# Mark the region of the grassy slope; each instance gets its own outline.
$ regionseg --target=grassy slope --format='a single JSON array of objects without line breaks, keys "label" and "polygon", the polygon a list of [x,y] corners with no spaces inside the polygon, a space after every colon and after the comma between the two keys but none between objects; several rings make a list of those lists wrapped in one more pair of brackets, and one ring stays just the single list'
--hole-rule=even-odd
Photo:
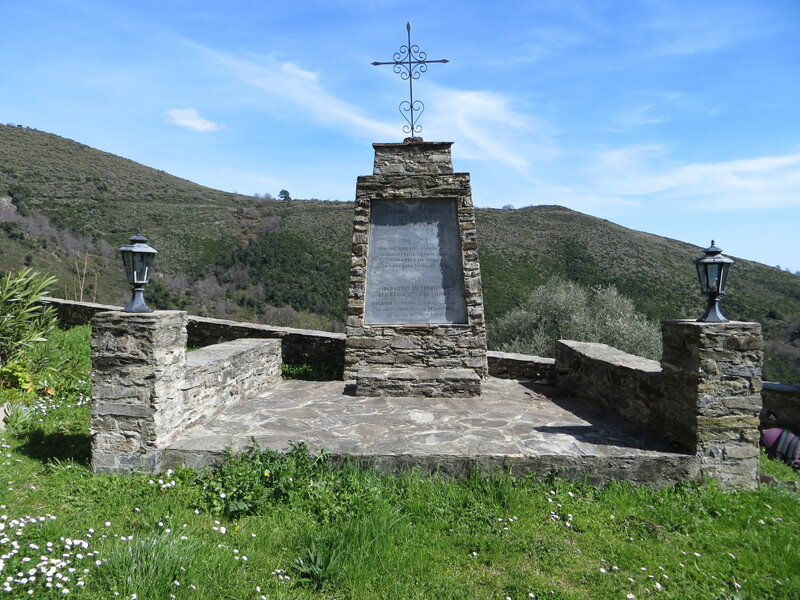
[{"label": "grassy slope", "polygon": [[23,213],[43,213],[57,226],[94,240],[103,239],[118,247],[138,227],[145,228],[149,236],[159,239],[159,250],[170,256],[163,266],[170,271],[195,273],[211,265],[237,241],[235,234],[241,231],[247,202],[239,203],[238,196],[206,188],[130,161],[51,134],[17,127],[0,126],[0,196],[13,196],[14,187],[23,196],[18,206]]},{"label": "grassy slope", "polygon": [[[0,124],[0,198],[14,196],[21,213],[45,215],[58,226],[114,249],[125,243],[135,227],[140,227],[159,251],[158,271],[171,277],[185,272],[189,280],[244,264],[246,275],[233,294],[241,304],[293,304],[296,309],[325,312],[330,317],[343,318],[353,203],[296,200],[288,204],[216,191],[48,133]],[[477,218],[487,314],[490,322],[520,302],[530,290],[557,274],[588,284],[612,284],[634,300],[638,309],[656,320],[700,315],[704,302],[698,291],[692,261],[702,254],[697,246],[640,232],[558,206],[536,206],[518,210],[477,209]],[[800,322],[800,277],[750,261],[736,259],[722,309],[729,318],[762,322],[768,340],[788,335],[790,323]],[[0,270],[18,269],[24,261],[68,281],[75,279],[75,255],[66,256],[56,244],[8,227],[0,230]],[[115,256],[92,250],[89,280],[97,272],[98,301],[117,302],[127,293]],[[264,265],[284,263],[283,247],[303,254],[295,266],[310,265],[279,276],[263,272]],[[255,300],[246,288],[262,283],[263,294]],[[260,236],[267,239],[247,250],[242,248]],[[314,289],[308,288],[308,279],[314,279]],[[67,296],[74,284],[65,284]],[[282,235],[270,243],[278,230]]]}]

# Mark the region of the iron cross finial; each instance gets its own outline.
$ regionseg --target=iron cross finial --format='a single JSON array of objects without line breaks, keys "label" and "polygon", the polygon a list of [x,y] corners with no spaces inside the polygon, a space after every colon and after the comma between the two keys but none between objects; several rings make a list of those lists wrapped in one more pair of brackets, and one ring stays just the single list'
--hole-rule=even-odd
[{"label": "iron cross finial", "polygon": [[388,65],[393,65],[394,72],[400,74],[402,79],[409,81],[409,100],[400,103],[399,110],[409,125],[403,126],[403,131],[413,137],[422,130],[417,124],[417,120],[424,110],[424,104],[418,100],[414,100],[413,93],[413,80],[419,78],[421,74],[427,71],[427,65],[431,63],[448,63],[448,59],[427,60],[427,54],[421,51],[417,45],[412,45],[410,36],[411,24],[407,23],[408,44],[400,47],[399,51],[394,54],[394,61],[382,62],[371,62],[373,66]]}]

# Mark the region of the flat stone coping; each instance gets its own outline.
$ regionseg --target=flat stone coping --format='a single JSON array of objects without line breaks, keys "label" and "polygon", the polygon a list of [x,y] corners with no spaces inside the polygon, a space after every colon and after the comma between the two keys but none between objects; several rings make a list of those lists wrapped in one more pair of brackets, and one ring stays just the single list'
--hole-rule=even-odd
[{"label": "flat stone coping", "polygon": [[406,367],[402,368],[362,368],[357,371],[355,396],[391,396],[398,397],[419,396],[440,398],[469,397],[479,396],[481,392],[481,378],[475,371],[468,369],[458,369],[419,367]]},{"label": "flat stone coping", "polygon": [[162,452],[162,469],[185,465],[199,469],[220,463],[228,446],[237,453],[252,448],[252,439],[262,447],[287,452],[291,442],[306,442],[312,451],[325,450],[335,456],[352,457],[387,471],[413,467],[466,476],[475,465],[491,470],[499,468],[521,474],[530,472],[543,474],[554,471],[568,478],[586,478],[589,483],[599,484],[614,478],[660,486],[698,478],[697,457],[680,453],[672,445],[649,435],[591,405],[548,386],[490,377],[484,380],[481,396],[470,398],[354,397],[353,385],[342,382],[281,381],[273,390],[228,408],[185,433]]},{"label": "flat stone coping", "polygon": [[418,381],[445,381],[452,380],[475,381],[480,381],[480,378],[475,371],[469,369],[418,367],[396,368],[368,368],[358,369],[357,378],[365,378],[381,380]]}]

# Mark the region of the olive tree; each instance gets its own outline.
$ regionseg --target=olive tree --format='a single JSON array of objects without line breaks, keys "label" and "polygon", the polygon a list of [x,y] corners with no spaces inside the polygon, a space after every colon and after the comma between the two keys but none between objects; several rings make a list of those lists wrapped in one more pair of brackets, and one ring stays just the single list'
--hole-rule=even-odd
[{"label": "olive tree", "polygon": [[550,357],[554,355],[555,341],[559,339],[604,343],[629,353],[653,359],[661,358],[661,338],[659,325],[637,312],[631,300],[617,291],[614,286],[584,287],[577,283],[556,278],[535,289],[525,302],[502,317],[490,326],[488,331],[490,347],[498,350]]}]

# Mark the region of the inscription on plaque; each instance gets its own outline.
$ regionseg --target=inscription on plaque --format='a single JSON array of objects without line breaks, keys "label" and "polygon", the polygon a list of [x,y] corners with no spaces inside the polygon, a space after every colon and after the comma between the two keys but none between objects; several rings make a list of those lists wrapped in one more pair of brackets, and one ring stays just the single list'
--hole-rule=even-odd
[{"label": "inscription on plaque", "polygon": [[467,322],[466,307],[464,298],[460,240],[455,199],[406,200],[373,199],[372,203],[366,284],[364,324],[446,324]]}]

